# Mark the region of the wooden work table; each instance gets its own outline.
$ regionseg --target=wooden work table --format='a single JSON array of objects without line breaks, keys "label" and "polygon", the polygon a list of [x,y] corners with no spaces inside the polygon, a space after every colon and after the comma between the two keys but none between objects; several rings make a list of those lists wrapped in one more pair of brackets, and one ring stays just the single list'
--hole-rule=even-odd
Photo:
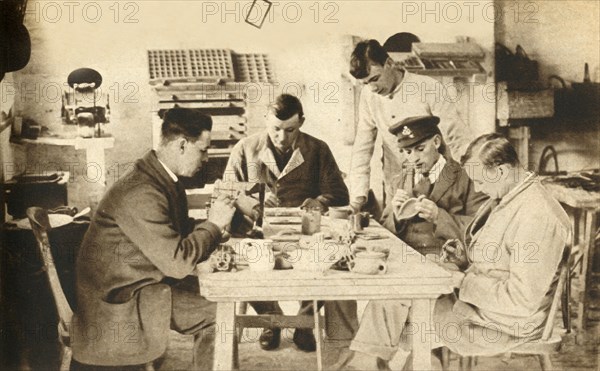
[{"label": "wooden work table", "polygon": [[[240,302],[264,300],[280,301],[287,300],[396,300],[412,300],[410,320],[422,335],[413,335],[413,369],[431,369],[430,353],[434,328],[432,314],[435,301],[441,295],[453,292],[451,274],[444,269],[429,261],[376,222],[371,221],[371,225],[364,231],[371,235],[378,235],[382,238],[371,240],[357,239],[356,245],[379,247],[387,247],[390,251],[387,273],[379,275],[363,275],[344,271],[330,270],[316,272],[295,270],[276,270],[264,272],[255,272],[243,269],[237,272],[198,273],[202,295],[209,300],[217,302],[217,316],[216,321],[218,330],[215,346],[214,370],[231,370],[234,364],[234,350],[237,342],[235,327],[236,320],[235,303]],[[268,223],[276,217],[266,217],[264,230],[267,238],[282,228],[301,230],[299,224],[273,226]],[[332,221],[323,216],[322,230],[326,235],[333,224],[346,222],[338,220]],[[322,370],[321,355],[321,347],[317,346],[317,368]],[[318,311],[314,314],[315,328],[320,328]],[[326,239],[324,245],[330,249],[336,245]],[[320,331],[315,331],[316,341],[320,344]],[[313,250],[299,250],[300,253],[313,253]],[[286,242],[285,249],[289,251],[290,242]],[[228,244],[235,244],[238,240],[233,240]]]}]

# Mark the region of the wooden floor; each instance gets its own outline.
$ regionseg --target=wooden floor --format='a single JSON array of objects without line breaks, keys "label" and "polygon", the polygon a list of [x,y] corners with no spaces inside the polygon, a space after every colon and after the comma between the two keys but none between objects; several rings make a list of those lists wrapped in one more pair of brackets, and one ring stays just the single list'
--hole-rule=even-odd
[{"label": "wooden floor", "polygon": [[[600,321],[600,283],[595,283],[595,289],[590,293],[591,299],[591,308],[588,328],[584,333],[575,328],[572,333],[564,337],[563,346],[560,352],[552,356],[553,365],[558,370],[576,370],[595,371],[599,369]],[[246,329],[245,335],[240,347],[240,370],[300,370],[304,371],[316,369],[316,353],[303,353],[296,349],[291,339],[293,330],[283,334],[281,347],[277,350],[268,352],[260,350],[257,340],[260,333],[260,329]],[[171,332],[169,348],[160,370],[190,370],[192,357],[192,338]],[[478,358],[477,366],[473,370],[539,370],[540,366],[536,358],[527,356],[514,356],[510,358],[506,357]],[[297,307],[296,303],[283,303],[282,306],[286,314],[292,314]],[[335,362],[337,358],[327,352],[326,347],[324,363],[325,367]],[[453,358],[450,365],[451,370],[458,370],[458,361]],[[555,322],[562,329],[562,319],[559,312]],[[577,297],[577,287],[573,287],[573,297]],[[392,361],[391,369],[397,369]]]}]

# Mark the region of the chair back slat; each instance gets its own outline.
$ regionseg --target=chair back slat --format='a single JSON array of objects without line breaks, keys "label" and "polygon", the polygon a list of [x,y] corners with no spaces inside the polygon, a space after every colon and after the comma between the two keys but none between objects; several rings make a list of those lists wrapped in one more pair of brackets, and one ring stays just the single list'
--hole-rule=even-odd
[{"label": "chair back slat", "polygon": [[570,239],[566,240],[570,242],[564,247],[561,263],[560,273],[559,278],[552,302],[547,320],[543,331],[541,341],[547,341],[552,336],[554,321],[558,308],[569,271],[569,261],[571,249]]},{"label": "chair back slat", "polygon": [[69,324],[73,315],[72,310],[66,298],[55,266],[50,247],[48,232],[51,228],[47,211],[38,207],[31,207],[27,209],[27,216],[30,222],[37,244],[40,253],[42,258],[43,264],[55,302],[59,318],[59,334],[62,341],[68,340],[69,334]]}]

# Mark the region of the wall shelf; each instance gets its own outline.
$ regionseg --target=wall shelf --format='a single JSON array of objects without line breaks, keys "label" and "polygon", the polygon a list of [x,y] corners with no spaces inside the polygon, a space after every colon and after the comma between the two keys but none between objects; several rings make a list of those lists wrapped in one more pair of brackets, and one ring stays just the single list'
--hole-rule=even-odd
[{"label": "wall shelf", "polygon": [[481,65],[479,60],[470,60],[466,59],[458,61],[453,61],[448,58],[441,60],[437,60],[426,58],[424,59],[413,53],[404,53],[390,52],[389,55],[395,61],[400,63],[407,71],[415,74],[424,75],[432,77],[452,79],[457,78],[465,79],[484,83],[487,78],[487,74],[485,70]]},{"label": "wall shelf", "polygon": [[43,137],[43,136],[36,139],[31,139],[15,137],[11,137],[10,142],[16,144],[34,144],[43,145],[66,146],[72,146],[77,148],[75,149],[86,149],[90,147],[95,147],[100,146],[103,148],[112,148],[114,145],[114,137],[92,138],[71,138],[49,137]]},{"label": "wall shelf", "polygon": [[[105,157],[105,149],[114,147],[115,137],[89,138],[82,138],[80,137],[74,138],[45,137],[41,136],[34,140],[30,139],[14,137],[10,139],[11,143],[22,145],[38,145],[67,146],[72,147],[77,150],[86,150],[86,164],[97,164],[100,168],[99,170],[94,167],[87,166],[86,169],[88,178],[93,179],[97,179],[99,184],[105,186],[107,173]],[[99,171],[101,174],[93,174],[94,171]]]}]

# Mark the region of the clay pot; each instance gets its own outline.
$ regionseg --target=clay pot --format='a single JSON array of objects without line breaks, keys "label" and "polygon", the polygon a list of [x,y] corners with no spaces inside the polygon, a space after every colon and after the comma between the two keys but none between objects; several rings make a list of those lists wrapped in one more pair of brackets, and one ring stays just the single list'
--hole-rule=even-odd
[{"label": "clay pot", "polygon": [[351,208],[348,206],[343,206],[341,207],[330,207],[329,210],[329,214],[330,218],[335,219],[342,219],[346,220],[352,212]]},{"label": "clay pot", "polygon": [[419,213],[416,209],[416,205],[419,199],[415,198],[411,198],[404,202],[404,203],[401,207],[397,216],[400,219],[408,219],[413,217],[417,215]]}]

